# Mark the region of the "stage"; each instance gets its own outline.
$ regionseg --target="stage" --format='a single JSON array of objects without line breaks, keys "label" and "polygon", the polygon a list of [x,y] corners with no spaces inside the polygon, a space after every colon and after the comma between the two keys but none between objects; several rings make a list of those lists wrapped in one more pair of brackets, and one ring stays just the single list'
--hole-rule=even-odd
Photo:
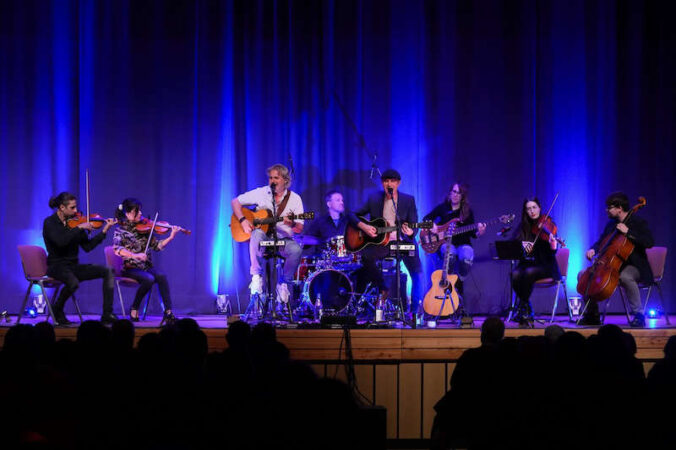
[{"label": "stage", "polygon": [[[474,317],[474,328],[461,328],[442,322],[434,329],[427,328],[411,329],[395,325],[391,328],[379,329],[358,328],[349,330],[357,388],[361,394],[371,403],[387,408],[387,439],[410,440],[428,439],[434,415],[433,406],[445,392],[456,362],[465,350],[480,345],[480,327],[485,317]],[[307,361],[319,375],[346,380],[346,335],[343,329],[291,328],[277,328],[277,339],[287,346],[293,359]],[[664,356],[662,350],[670,336],[676,334],[676,327],[667,325],[664,318],[647,320],[647,327],[642,329],[628,328],[625,315],[609,315],[605,322],[616,324],[634,336],[638,347],[637,355],[647,373],[656,361]],[[224,315],[193,316],[207,336],[209,351],[222,351],[226,346],[227,319]],[[549,321],[537,322],[534,329],[518,328],[517,324],[507,323],[506,336],[513,337],[542,335]],[[150,316],[136,325],[136,339],[145,334],[159,331],[160,316]],[[558,316],[555,323],[569,330],[575,330],[587,336],[597,333],[598,327],[578,327],[563,316]],[[55,328],[57,339],[66,338],[75,339],[78,323],[69,326]],[[4,337],[8,329],[16,323],[16,316],[11,316],[11,323],[0,323],[0,343],[4,343]],[[23,317],[21,323],[30,324],[45,320],[42,316],[34,319]],[[85,315],[85,319],[97,320],[99,316]],[[78,316],[68,315],[70,320],[76,321]],[[676,323],[676,316],[670,316],[671,323]]]}]

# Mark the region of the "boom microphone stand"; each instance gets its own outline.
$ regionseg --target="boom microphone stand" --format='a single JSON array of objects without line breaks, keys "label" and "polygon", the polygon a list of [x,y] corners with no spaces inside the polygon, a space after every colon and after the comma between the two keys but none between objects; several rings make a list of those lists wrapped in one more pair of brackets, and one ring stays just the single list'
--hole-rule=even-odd
[{"label": "boom microphone stand", "polygon": [[395,223],[397,242],[395,250],[395,262],[396,293],[398,300],[401,317],[403,324],[411,326],[412,328],[416,328],[415,320],[410,324],[407,323],[405,314],[405,310],[401,294],[401,270],[400,266],[401,262],[401,253],[400,249],[401,237],[401,223],[398,212],[398,204],[394,201],[393,188],[390,187],[386,189],[391,198],[395,213]]}]

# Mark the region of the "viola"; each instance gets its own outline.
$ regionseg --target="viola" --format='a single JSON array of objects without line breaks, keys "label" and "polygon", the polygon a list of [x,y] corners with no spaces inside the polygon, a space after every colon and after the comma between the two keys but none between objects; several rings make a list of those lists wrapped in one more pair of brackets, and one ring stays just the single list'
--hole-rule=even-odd
[{"label": "viola", "polygon": [[565,241],[561,238],[557,236],[558,227],[549,216],[542,216],[532,224],[531,228],[531,232],[535,235],[544,240],[548,240],[550,235],[553,235],[556,240],[562,247],[566,247]]},{"label": "viola", "polygon": [[107,219],[98,214],[90,214],[89,217],[79,212],[74,216],[66,221],[69,228],[75,228],[84,223],[88,222],[92,224],[93,228],[98,229],[105,225]]},{"label": "viola", "polygon": [[[148,233],[152,230],[153,224],[153,220],[148,218],[142,217],[140,221],[135,224],[135,228],[137,232],[144,234]],[[159,221],[155,223],[154,233],[158,234],[163,235],[171,231],[173,225],[165,221]],[[179,231],[185,234],[190,235],[191,231],[185,228],[179,227]]]}]

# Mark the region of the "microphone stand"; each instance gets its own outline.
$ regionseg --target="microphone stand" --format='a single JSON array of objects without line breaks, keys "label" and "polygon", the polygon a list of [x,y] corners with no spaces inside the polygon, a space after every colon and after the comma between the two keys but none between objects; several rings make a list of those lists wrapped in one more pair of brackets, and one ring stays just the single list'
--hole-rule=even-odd
[{"label": "microphone stand", "polygon": [[404,306],[401,294],[401,284],[400,280],[401,276],[401,267],[400,269],[401,257],[400,247],[401,239],[401,223],[398,212],[398,204],[395,202],[392,188],[388,188],[388,194],[390,194],[395,213],[395,224],[397,241],[395,249],[395,268],[396,290],[401,317],[403,324],[411,326],[412,328],[416,328],[415,320],[410,324],[407,323],[406,319]]},{"label": "microphone stand", "polygon": [[[273,241],[272,252],[267,254],[266,259],[273,259],[277,284],[279,283],[281,267],[280,255],[278,245],[279,239],[276,226],[277,223],[275,219],[271,225]],[[268,306],[272,311],[272,319],[275,323],[278,319],[276,310],[275,295],[275,291],[273,291],[271,280],[272,280],[271,271],[268,265],[266,269],[268,292]],[[278,215],[275,197],[276,183],[270,184],[272,200],[273,216],[276,219]],[[289,298],[286,305],[289,316],[289,320],[292,324],[294,322],[290,304],[290,298]]]}]

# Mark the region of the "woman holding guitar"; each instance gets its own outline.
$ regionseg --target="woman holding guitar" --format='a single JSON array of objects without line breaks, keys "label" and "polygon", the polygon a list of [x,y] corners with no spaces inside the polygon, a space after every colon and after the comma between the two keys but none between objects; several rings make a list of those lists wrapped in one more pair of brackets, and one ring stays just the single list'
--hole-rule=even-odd
[{"label": "woman holding guitar", "polygon": [[555,257],[558,246],[557,237],[550,233],[544,239],[538,229],[541,217],[541,204],[537,197],[525,199],[522,208],[522,220],[514,234],[514,239],[521,240],[524,251],[523,257],[511,275],[513,288],[518,300],[517,313],[516,318],[520,325],[525,326],[531,325],[533,320],[533,313],[529,298],[533,290],[534,283],[540,279],[547,278],[560,279],[561,277]]},{"label": "woman holding guitar", "polygon": [[181,228],[177,226],[172,226],[170,234],[166,239],[158,240],[150,236],[149,232],[137,225],[143,219],[141,213],[142,204],[139,200],[132,198],[127,198],[119,205],[115,212],[119,225],[114,233],[113,242],[114,252],[124,260],[124,265],[122,276],[137,280],[139,284],[130,312],[130,321],[139,322],[138,310],[143,299],[151,289],[153,284],[157,283],[165,310],[162,323],[172,323],[177,320],[172,311],[172,302],[167,277],[162,271],[153,266],[151,255],[146,251],[152,249],[156,251],[162,251],[174,238]]},{"label": "woman holding guitar", "polygon": [[[468,186],[461,183],[453,183],[451,187],[445,201],[437,206],[422,220],[435,222],[430,232],[437,234],[441,227],[445,229],[452,224],[457,228],[475,223],[475,221],[468,197]],[[460,278],[455,288],[462,294],[462,286],[461,282],[468,273],[474,258],[474,253],[470,238],[477,238],[485,232],[486,224],[479,223],[475,232],[466,233],[455,235],[451,238],[448,273],[457,273]],[[445,252],[448,244],[442,244],[438,251],[432,254],[435,270],[443,269]]]}]

